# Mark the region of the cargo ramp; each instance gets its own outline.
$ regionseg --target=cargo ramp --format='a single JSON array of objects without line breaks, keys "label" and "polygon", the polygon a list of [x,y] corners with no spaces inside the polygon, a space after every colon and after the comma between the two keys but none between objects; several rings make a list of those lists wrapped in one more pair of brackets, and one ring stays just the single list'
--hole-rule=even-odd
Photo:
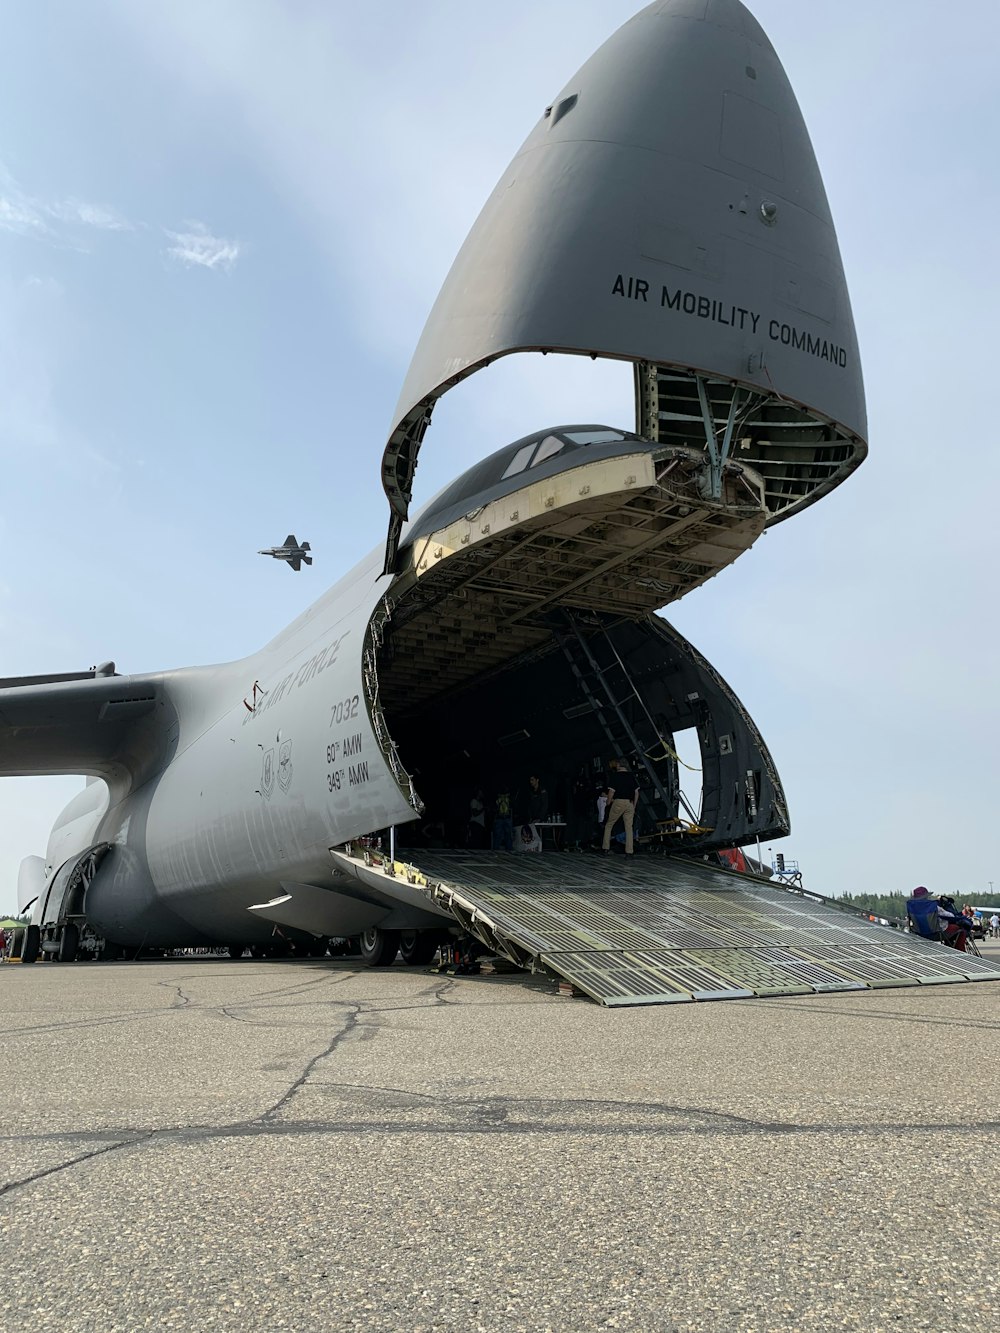
[{"label": "cargo ramp", "polygon": [[676,857],[638,856],[632,863],[620,856],[431,851],[413,852],[414,865],[359,849],[333,853],[339,869],[371,887],[383,887],[388,879],[416,885],[490,950],[532,972],[545,972],[572,985],[603,1005],[618,1006],[816,993],[1000,979],[1000,964],[855,917],[850,911],[816,895]]}]

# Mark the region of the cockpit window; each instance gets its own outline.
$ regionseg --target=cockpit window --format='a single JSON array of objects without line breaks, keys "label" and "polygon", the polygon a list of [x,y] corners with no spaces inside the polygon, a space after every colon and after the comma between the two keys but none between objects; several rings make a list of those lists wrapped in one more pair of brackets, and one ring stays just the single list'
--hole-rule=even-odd
[{"label": "cockpit window", "polygon": [[532,462],[533,467],[558,453],[564,446],[564,441],[553,435],[548,435],[538,447],[538,450]]},{"label": "cockpit window", "polygon": [[626,436],[620,431],[608,430],[594,430],[592,431],[572,431],[566,432],[566,438],[575,444],[584,445],[610,443],[624,440]]},{"label": "cockpit window", "polygon": [[502,479],[506,479],[524,470],[536,446],[534,440],[531,443],[519,449],[502,475]]}]

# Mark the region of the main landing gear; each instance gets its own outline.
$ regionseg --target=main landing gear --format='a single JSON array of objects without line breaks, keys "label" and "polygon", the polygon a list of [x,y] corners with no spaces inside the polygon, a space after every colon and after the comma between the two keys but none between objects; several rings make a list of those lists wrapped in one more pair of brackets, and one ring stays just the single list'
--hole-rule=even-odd
[{"label": "main landing gear", "polygon": [[400,946],[400,931],[385,930],[370,926],[359,938],[360,953],[364,963],[371,967],[382,967],[389,966],[394,962]]},{"label": "main landing gear", "polygon": [[407,966],[425,966],[431,962],[446,936],[439,930],[394,930],[371,927],[360,936],[358,941],[359,949],[363,962],[370,967],[391,967],[399,953]]},{"label": "main landing gear", "polygon": [[400,932],[400,952],[404,963],[411,966],[425,966],[432,961],[442,942],[442,938],[439,932],[431,930],[420,931],[412,930]]},{"label": "main landing gear", "polygon": [[28,925],[24,930],[21,954],[22,964],[36,963],[41,950],[41,939],[40,930],[37,925]]},{"label": "main landing gear", "polygon": [[79,953],[80,934],[79,927],[73,922],[68,922],[61,927],[58,939],[57,959],[61,962],[75,962]]}]

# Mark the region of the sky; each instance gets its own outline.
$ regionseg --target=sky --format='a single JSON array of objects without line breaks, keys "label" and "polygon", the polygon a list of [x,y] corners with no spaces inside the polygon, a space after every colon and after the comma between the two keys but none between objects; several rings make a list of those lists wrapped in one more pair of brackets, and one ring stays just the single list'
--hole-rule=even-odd
[{"label": "sky", "polygon": [[[0,677],[83,669],[112,658],[127,674],[238,658],[261,646],[383,538],[388,514],[378,470],[398,391],[430,305],[480,207],[546,104],[593,51],[641,6],[637,0],[511,0],[499,7],[454,0],[173,0],[166,6],[135,0],[0,0]],[[779,53],[805,114],[834,214],[857,325],[867,388],[870,458],[833,496],[768,532],[744,558],[667,613],[733,686],[762,730],[786,787],[793,833],[772,849],[800,862],[806,885],[822,893],[909,891],[916,883],[986,901],[1000,880],[989,835],[997,804],[996,601],[1000,467],[991,421],[1000,298],[995,235],[1000,206],[999,6],[962,0],[947,11],[929,0],[842,0],[837,6],[758,0],[751,6]],[[472,378],[441,402],[421,454],[416,504],[481,457],[523,434],[568,420],[634,423],[628,368],[568,358],[514,357]],[[0,779],[0,911],[13,908],[19,860],[44,850],[51,823],[83,778]],[[299,575],[255,553],[291,531],[314,545],[315,566]]]}]

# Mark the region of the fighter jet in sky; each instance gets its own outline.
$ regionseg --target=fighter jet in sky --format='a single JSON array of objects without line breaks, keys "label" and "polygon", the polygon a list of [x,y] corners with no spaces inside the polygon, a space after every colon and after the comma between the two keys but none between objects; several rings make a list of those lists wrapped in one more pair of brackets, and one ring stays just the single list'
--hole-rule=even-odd
[{"label": "fighter jet in sky", "polygon": [[[551,100],[474,225],[430,314],[402,390],[381,467],[391,513],[388,539],[257,654],[225,665],[44,683],[23,678],[0,690],[0,771],[12,775],[82,773],[94,779],[57,820],[46,855],[24,862],[19,906],[34,913],[27,948],[72,957],[85,939],[95,948],[211,944],[270,946],[276,927],[286,941],[359,935],[368,962],[425,961],[443,929],[454,929],[461,897],[435,895],[430,872],[379,868],[344,852],[359,839],[393,836],[418,866],[422,826],[449,819],[455,788],[486,788],[502,774],[547,772],[555,756],[567,774],[592,773],[603,755],[629,756],[638,770],[645,827],[685,826],[685,850],[700,855],[788,832],[786,801],[771,755],[739,699],[698,651],[655,614],[742,556],[767,527],[801,512],[841,483],[866,456],[865,403],[852,314],[830,211],[806,128],[783,68],[762,29],[738,0],[657,0],[624,25]],[[438,398],[497,357],[538,352],[618,359],[633,368],[636,416],[628,422],[560,424],[470,457],[468,470],[412,519],[408,515],[414,469]],[[674,735],[697,734],[703,774],[699,809],[685,805]],[[291,534],[270,556],[311,563]],[[497,926],[497,947],[518,959],[517,948]],[[490,920],[482,905],[462,920]]]},{"label": "fighter jet in sky", "polygon": [[312,549],[309,542],[298,543],[296,538],[293,534],[289,534],[281,546],[259,550],[259,554],[270,556],[288,563],[294,571],[298,572],[301,568],[302,563],[312,565],[313,561],[312,557],[306,553]]}]

